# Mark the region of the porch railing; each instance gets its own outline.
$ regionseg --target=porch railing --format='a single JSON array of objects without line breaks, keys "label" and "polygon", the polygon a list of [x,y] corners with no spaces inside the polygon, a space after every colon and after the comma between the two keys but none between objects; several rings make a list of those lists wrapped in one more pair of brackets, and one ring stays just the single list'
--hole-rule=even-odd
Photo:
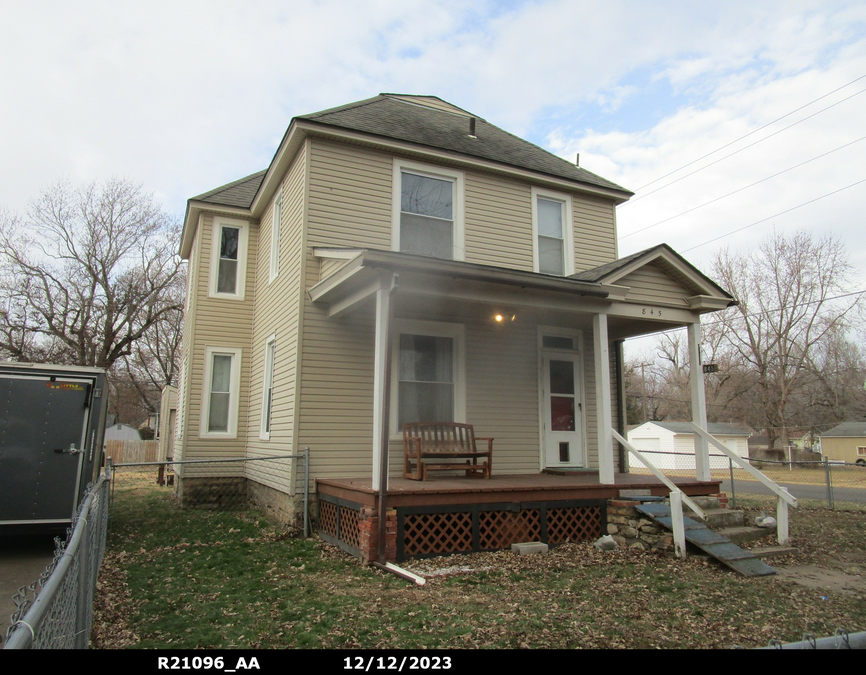
[{"label": "porch railing", "polygon": [[[634,455],[649,469],[651,473],[673,492],[681,492],[671,480],[669,479],[638,450],[625,439],[614,429],[612,429],[613,437],[625,447],[628,451]],[[692,511],[699,516],[700,519],[705,521],[707,517],[704,511],[692,500],[688,496],[683,494],[682,501],[687,504]]]},{"label": "porch railing", "polygon": [[784,487],[780,486],[737,454],[731,450],[717,439],[694,423],[690,423],[691,427],[695,433],[706,439],[709,443],[725,454],[735,464],[745,470],[777,496],[777,538],[779,545],[786,546],[789,541],[789,535],[788,506],[797,507],[798,503],[796,498],[787,491]]}]

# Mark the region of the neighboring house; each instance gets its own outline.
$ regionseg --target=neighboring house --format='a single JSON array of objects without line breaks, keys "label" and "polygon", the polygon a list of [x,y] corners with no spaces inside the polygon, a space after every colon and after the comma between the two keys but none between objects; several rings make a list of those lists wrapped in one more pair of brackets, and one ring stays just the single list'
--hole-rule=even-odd
[{"label": "neighboring house", "polygon": [[[645,452],[650,461],[659,469],[678,469],[695,470],[695,435],[688,422],[651,421],[638,426],[628,432],[628,441],[640,451]],[[729,424],[719,423],[709,423],[706,430],[739,456],[745,458],[749,456],[748,440],[752,434]],[[729,468],[729,461],[716,447],[710,447],[710,468],[715,469]],[[632,466],[640,469],[640,463],[632,461]]]},{"label": "neighboring house", "polygon": [[866,465],[866,422],[844,422],[820,435],[821,454],[830,460]]},{"label": "neighboring house", "polygon": [[113,424],[106,427],[104,438],[104,442],[113,441],[141,441],[141,436],[139,430],[130,425],[124,424]]},{"label": "neighboring house", "polygon": [[[396,510],[398,528],[438,527],[442,509],[469,514],[453,532],[477,520],[481,502],[507,520],[541,493],[542,471],[563,472],[540,508],[559,499],[568,524],[593,511],[583,538],[603,529],[603,507],[583,505],[576,490],[592,487],[591,497],[616,496],[628,464],[612,433],[625,434],[621,346],[624,338],[687,326],[691,353],[697,358],[701,315],[733,304],[731,296],[665,244],[619,259],[615,209],[633,193],[434,96],[384,95],[293,119],[268,168],[188,200],[179,253],[190,262],[174,458],[268,457],[311,449],[311,488],[320,508],[318,529],[357,551],[361,520],[376,519],[375,500],[388,483],[387,506]],[[494,437],[493,479],[421,483],[403,479],[402,423],[416,421],[451,421],[473,423],[476,435]],[[295,510],[303,490],[303,463],[274,479],[258,465],[232,474],[256,501]],[[182,500],[217,474],[192,466],[180,472],[179,490]],[[706,424],[702,376],[692,381],[696,420]],[[706,471],[688,488],[694,494],[719,490]],[[556,538],[538,528],[522,535]],[[430,484],[438,486],[440,497],[429,497]],[[525,521],[539,522],[536,508]],[[383,448],[389,473],[382,474]]]}]

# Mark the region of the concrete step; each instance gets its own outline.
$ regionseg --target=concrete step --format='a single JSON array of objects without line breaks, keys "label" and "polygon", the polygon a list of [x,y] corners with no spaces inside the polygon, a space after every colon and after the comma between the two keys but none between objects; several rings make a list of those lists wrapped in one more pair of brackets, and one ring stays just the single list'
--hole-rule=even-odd
[{"label": "concrete step", "polygon": [[[705,511],[709,509],[721,509],[722,507],[720,500],[716,497],[706,496],[693,496],[689,498]],[[686,505],[684,503],[684,509],[687,509]]]},{"label": "concrete step", "polygon": [[773,536],[776,532],[775,528],[762,528],[751,526],[736,526],[732,527],[727,527],[714,530],[734,543],[739,544],[759,540],[769,536]]},{"label": "concrete step", "polygon": [[[707,508],[703,510],[707,516],[705,523],[709,528],[716,530],[720,528],[742,526],[744,525],[744,515],[743,511],[720,508]],[[697,519],[697,515],[690,510],[684,510],[685,515]]]},{"label": "concrete step", "polygon": [[788,546],[763,546],[750,549],[755,556],[762,559],[787,555],[797,553],[799,549]]}]

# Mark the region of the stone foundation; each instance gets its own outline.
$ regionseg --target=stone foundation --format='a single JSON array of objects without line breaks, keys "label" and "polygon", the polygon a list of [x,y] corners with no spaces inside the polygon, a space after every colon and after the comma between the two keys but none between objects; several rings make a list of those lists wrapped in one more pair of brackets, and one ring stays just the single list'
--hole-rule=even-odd
[{"label": "stone foundation", "polygon": [[220,510],[245,509],[248,505],[247,479],[241,477],[178,477],[175,495],[184,508],[191,508]]},{"label": "stone foundation", "polygon": [[[623,547],[651,550],[674,551],[673,534],[669,529],[664,528],[637,511],[635,506],[645,502],[658,502],[657,498],[643,500],[639,497],[633,497],[629,499],[613,499],[608,501],[607,510],[607,533],[611,535],[618,544]],[[718,500],[722,509],[727,507],[727,496],[724,492],[709,496]],[[689,512],[684,506],[684,515],[688,516]],[[664,501],[669,505],[669,499]]]},{"label": "stone foundation", "polygon": [[[252,505],[261,510],[272,520],[282,525],[303,529],[304,501],[303,494],[297,495],[291,495],[260,483],[248,480],[248,488],[249,500]],[[310,494],[310,519],[315,523],[316,503],[316,494]]]}]

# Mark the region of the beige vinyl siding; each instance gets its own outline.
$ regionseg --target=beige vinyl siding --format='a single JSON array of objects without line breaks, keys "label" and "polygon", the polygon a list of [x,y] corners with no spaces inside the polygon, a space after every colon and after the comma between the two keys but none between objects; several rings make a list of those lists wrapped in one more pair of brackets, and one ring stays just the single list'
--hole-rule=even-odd
[{"label": "beige vinyl siding", "polygon": [[596,198],[578,193],[573,193],[573,205],[574,247],[575,274],[617,260],[615,216],[614,207],[610,201]]},{"label": "beige vinyl siding", "polygon": [[323,258],[320,262],[320,266],[319,281],[323,280],[334,273],[345,265],[346,265],[348,261],[344,259],[329,259]]},{"label": "beige vinyl siding", "polygon": [[464,229],[465,261],[527,271],[533,271],[532,213],[531,186],[527,183],[523,183],[488,174],[465,172],[465,220]]},{"label": "beige vinyl siding", "polygon": [[[255,278],[260,228],[254,223],[249,226],[245,297],[243,301],[209,297],[210,266],[214,216],[206,213],[201,219],[197,235],[200,239],[197,281],[195,285],[194,307],[192,313],[195,326],[190,352],[189,372],[186,419],[185,424],[187,436],[184,446],[184,459],[199,459],[243,456],[249,415],[249,374],[252,318],[255,295]],[[203,394],[204,390],[205,350],[207,346],[242,349],[240,376],[237,439],[201,438],[200,433]]]},{"label": "beige vinyl siding", "polygon": [[[261,249],[255,274],[256,300],[253,317],[249,377],[249,417],[246,435],[247,456],[254,457],[294,454],[295,404],[299,325],[302,289],[301,278],[302,263],[306,151],[305,145],[297,155],[280,188],[264,211],[259,234]],[[250,462],[246,468],[246,477],[281,491],[292,493],[291,460],[278,460],[274,462]],[[275,344],[270,434],[267,440],[261,439],[265,354],[266,342],[271,335],[275,335]],[[279,275],[269,283],[273,207],[277,194],[282,194]]]},{"label": "beige vinyl siding", "polygon": [[617,285],[628,286],[630,289],[626,297],[627,301],[636,303],[659,304],[687,307],[689,303],[684,299],[693,294],[671,278],[654,263],[650,263],[618,280]]},{"label": "beige vinyl siding", "polygon": [[310,149],[308,246],[358,247],[391,250],[391,214],[393,169],[392,159],[389,155],[350,145],[341,145],[313,138]]},{"label": "beige vinyl siding", "polygon": [[194,318],[197,305],[198,293],[198,276],[200,269],[200,238],[201,217],[199,223],[199,228],[193,236],[188,264],[188,272],[185,305],[185,318],[182,330],[181,355],[181,364],[178,382],[177,409],[177,418],[175,434],[175,459],[185,459],[185,445],[190,436],[190,431],[188,422],[190,405],[189,401],[191,381],[191,366],[195,332],[195,322]]}]

